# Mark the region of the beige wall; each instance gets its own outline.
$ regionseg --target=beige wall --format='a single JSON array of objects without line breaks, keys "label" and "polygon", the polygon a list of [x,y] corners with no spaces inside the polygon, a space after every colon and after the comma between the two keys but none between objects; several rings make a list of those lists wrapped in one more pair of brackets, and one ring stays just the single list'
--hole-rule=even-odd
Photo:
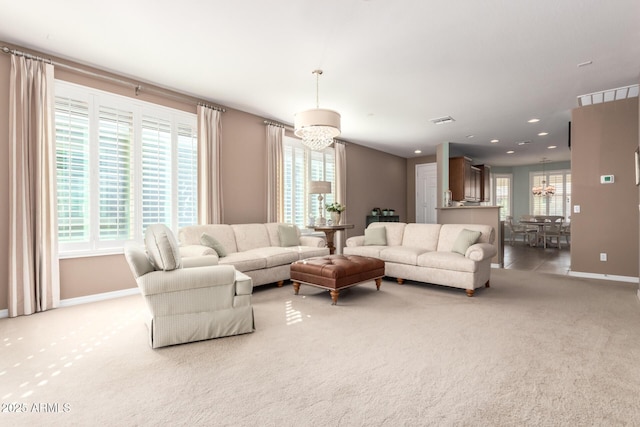
[{"label": "beige wall", "polygon": [[404,222],[416,222],[416,166],[420,164],[435,163],[437,162],[437,155],[431,155],[429,156],[423,156],[406,159],[406,196],[407,202],[406,206],[407,213],[406,220],[401,220]]},{"label": "beige wall", "polygon": [[[571,270],[577,272],[637,277],[639,266],[638,190],[635,183],[634,151],[638,146],[638,97],[630,99],[604,103],[573,109],[572,114],[572,149],[571,153],[572,175],[572,205],[580,205],[581,213],[571,213],[572,242],[571,249]],[[600,184],[600,175],[614,175],[616,181],[612,184]],[[602,263],[599,259],[600,253],[607,253],[608,261]]]},{"label": "beige wall", "polygon": [[[266,132],[263,118],[236,110],[228,109],[222,116],[221,168],[224,206],[223,219],[224,223],[260,223],[266,221]],[[347,144],[347,201],[349,220],[355,227],[348,235],[363,234],[366,214],[375,206],[394,208],[402,218],[406,218],[405,210],[406,202],[406,168],[405,159],[353,144]],[[111,255],[66,259],[60,260],[61,284],[61,298],[66,299],[132,288],[135,283],[122,255]],[[0,170],[4,171],[0,177],[0,214],[0,241],[7,242],[9,233],[8,216],[8,132],[0,131]],[[55,73],[56,78],[94,87],[127,96],[136,97],[133,89],[84,76],[57,67]],[[10,55],[0,54],[0,130],[8,130],[8,96]],[[8,299],[6,282],[8,275],[8,256],[7,245],[0,245],[0,309],[6,309]],[[138,98],[144,100],[196,113],[195,103],[187,103],[145,92],[143,88]],[[59,59],[53,58],[58,62],[68,62]]]},{"label": "beige wall", "polygon": [[374,207],[394,209],[396,213],[400,217],[400,221],[405,222],[407,217],[406,206],[406,159],[354,144],[347,144],[346,148],[347,158],[347,222],[355,225],[354,229],[348,230],[347,236],[363,235],[366,224],[366,217]]}]

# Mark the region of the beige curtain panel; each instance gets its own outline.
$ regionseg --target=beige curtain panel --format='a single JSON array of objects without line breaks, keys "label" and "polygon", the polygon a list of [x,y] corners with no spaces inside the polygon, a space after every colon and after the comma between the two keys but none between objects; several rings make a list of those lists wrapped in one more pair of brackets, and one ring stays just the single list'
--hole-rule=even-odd
[{"label": "beige curtain panel", "polygon": [[198,217],[200,224],[217,224],[223,221],[221,176],[220,171],[220,148],[221,128],[220,111],[205,106],[199,105],[197,109],[198,131]]},{"label": "beige curtain panel", "polygon": [[284,129],[285,128],[269,124],[266,126],[267,148],[267,222],[284,222],[284,216],[283,201],[281,196],[283,193],[283,176],[282,172],[283,164],[283,147],[282,149]]},{"label": "beige curtain panel", "polygon": [[57,307],[60,299],[57,229],[57,201],[55,151],[55,142],[53,136],[53,105],[54,66],[41,61],[12,55],[11,59],[9,123],[10,143],[9,155],[10,199],[9,266],[9,308],[9,317],[27,315]]},{"label": "beige curtain panel", "polygon": [[[335,196],[334,200],[339,203],[346,204],[347,197],[346,192],[347,185],[346,180],[346,147],[344,143],[336,142],[334,143],[335,163],[336,181]],[[345,237],[345,232],[339,230],[336,235],[336,240],[335,244],[339,254],[342,253],[342,249],[344,245]],[[345,224],[349,224],[347,217],[349,209],[347,205],[347,209],[341,214],[341,223]]]}]

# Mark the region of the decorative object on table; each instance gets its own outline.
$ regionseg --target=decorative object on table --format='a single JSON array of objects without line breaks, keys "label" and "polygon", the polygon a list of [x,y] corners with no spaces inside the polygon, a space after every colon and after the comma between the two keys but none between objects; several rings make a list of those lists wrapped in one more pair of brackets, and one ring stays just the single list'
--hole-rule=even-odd
[{"label": "decorative object on table", "polygon": [[543,166],[543,177],[541,186],[533,186],[532,190],[533,196],[540,196],[545,197],[554,195],[556,190],[554,186],[550,185],[546,185],[545,163],[550,161],[544,157],[541,162]]},{"label": "decorative object on table", "polygon": [[341,214],[346,208],[346,206],[336,202],[333,203],[329,204],[326,205],[326,209],[331,215],[331,220],[333,225],[338,225],[340,224],[340,220]]},{"label": "decorative object on table", "polygon": [[318,194],[318,207],[319,215],[316,221],[315,225],[326,225],[326,220],[323,214],[323,203],[324,197],[327,193],[331,193],[331,182],[327,181],[310,181],[309,186],[308,194]]},{"label": "decorative object on table", "polygon": [[372,210],[372,215],[375,216],[381,216],[382,214],[382,212],[380,208],[376,207],[375,206]]},{"label": "decorative object on table", "polygon": [[313,227],[315,224],[315,217],[311,214],[309,214],[308,223],[307,225],[310,227]]},{"label": "decorative object on table", "polygon": [[383,217],[384,216],[388,216],[389,214],[388,208],[387,210],[386,208],[382,210]]},{"label": "decorative object on table", "polygon": [[324,149],[334,142],[332,139],[340,135],[340,114],[333,110],[323,109],[319,109],[319,76],[323,74],[323,71],[318,69],[311,72],[316,75],[316,108],[300,112],[296,114],[294,119],[295,135],[302,139],[303,144],[314,150],[319,151]]}]

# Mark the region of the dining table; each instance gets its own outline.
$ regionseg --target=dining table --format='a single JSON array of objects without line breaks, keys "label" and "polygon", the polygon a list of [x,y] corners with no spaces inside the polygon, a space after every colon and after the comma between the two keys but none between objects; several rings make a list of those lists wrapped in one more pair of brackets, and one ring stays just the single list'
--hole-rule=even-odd
[{"label": "dining table", "polygon": [[526,220],[521,219],[518,223],[523,226],[533,226],[537,227],[536,233],[536,237],[535,241],[530,243],[531,246],[538,246],[540,243],[541,236],[543,232],[544,227],[552,224],[551,220],[552,216],[536,216],[536,219]]}]

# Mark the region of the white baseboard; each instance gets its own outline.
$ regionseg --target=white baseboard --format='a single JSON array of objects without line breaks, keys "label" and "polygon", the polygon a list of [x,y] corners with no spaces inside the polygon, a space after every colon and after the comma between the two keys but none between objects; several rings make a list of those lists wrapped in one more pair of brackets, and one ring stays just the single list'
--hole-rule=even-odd
[{"label": "white baseboard", "polygon": [[[103,293],[67,299],[60,301],[59,307],[67,307],[82,304],[95,302],[117,298],[127,296],[138,295],[140,292],[138,287],[128,289]],[[8,308],[0,311],[0,318],[8,318]]]},{"label": "white baseboard", "polygon": [[140,293],[139,288],[136,287],[128,289],[103,293],[61,300],[59,307],[65,307],[88,303],[100,301],[132,295],[136,295]]},{"label": "white baseboard", "polygon": [[595,279],[625,282],[632,283],[640,283],[640,279],[637,277],[624,276],[604,274],[600,274],[583,272],[569,271],[568,275],[570,276]]}]

